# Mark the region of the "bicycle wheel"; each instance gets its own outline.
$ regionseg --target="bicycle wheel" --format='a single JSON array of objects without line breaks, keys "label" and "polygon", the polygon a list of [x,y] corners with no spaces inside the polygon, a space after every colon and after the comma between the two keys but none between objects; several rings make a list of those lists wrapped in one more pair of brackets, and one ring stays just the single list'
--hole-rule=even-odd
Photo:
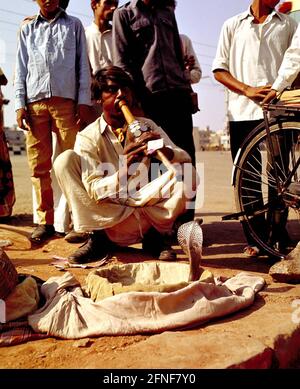
[{"label": "bicycle wheel", "polygon": [[235,162],[236,169],[235,184],[235,198],[237,209],[242,215],[244,225],[257,245],[269,256],[277,258],[283,258],[296,246],[300,239],[300,165],[299,161],[300,155],[300,122],[279,121],[270,125],[271,142],[268,141],[266,131],[263,125],[257,128],[256,132],[246,140],[242,147],[239,156]]}]

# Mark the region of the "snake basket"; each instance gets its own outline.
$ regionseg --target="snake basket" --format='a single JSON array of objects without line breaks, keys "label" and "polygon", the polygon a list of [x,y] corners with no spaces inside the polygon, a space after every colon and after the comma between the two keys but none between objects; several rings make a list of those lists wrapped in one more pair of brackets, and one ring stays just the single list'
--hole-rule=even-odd
[{"label": "snake basket", "polygon": [[14,266],[4,251],[0,249],[0,299],[5,299],[15,288],[18,282],[18,275],[16,270]]}]

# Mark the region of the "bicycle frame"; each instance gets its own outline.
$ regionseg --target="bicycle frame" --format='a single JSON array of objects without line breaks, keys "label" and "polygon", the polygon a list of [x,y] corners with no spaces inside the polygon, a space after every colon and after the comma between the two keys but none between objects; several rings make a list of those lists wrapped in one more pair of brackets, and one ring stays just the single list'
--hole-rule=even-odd
[{"label": "bicycle frame", "polygon": [[[268,152],[268,163],[272,168],[272,177],[273,184],[278,196],[270,198],[261,209],[249,209],[223,216],[221,220],[237,220],[246,217],[253,217],[265,213],[274,207],[278,202],[279,197],[286,203],[286,194],[288,194],[290,200],[296,204],[296,208],[299,209],[299,192],[298,187],[300,184],[297,171],[300,165],[300,157],[296,156],[293,150],[291,150],[290,160],[292,161],[292,167],[282,179],[282,171],[278,163],[278,152],[275,148],[274,139],[272,134],[274,125],[277,125],[280,129],[282,124],[282,135],[285,135],[284,123],[294,121],[299,122],[300,106],[293,106],[278,104],[268,104],[263,107],[263,116],[264,120],[261,125],[255,128],[247,138],[237,154],[234,164],[232,179],[232,184],[237,185],[236,176],[238,171],[244,171],[240,163],[243,158],[245,147],[259,134],[265,133],[265,140]],[[297,183],[296,192],[290,191],[290,185],[293,180]]]}]

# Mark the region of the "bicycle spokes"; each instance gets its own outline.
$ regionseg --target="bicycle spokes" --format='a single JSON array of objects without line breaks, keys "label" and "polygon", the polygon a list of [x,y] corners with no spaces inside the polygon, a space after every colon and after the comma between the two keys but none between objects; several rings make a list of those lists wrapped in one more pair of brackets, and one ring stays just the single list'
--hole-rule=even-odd
[{"label": "bicycle spokes", "polygon": [[300,222],[299,218],[300,200],[300,124],[289,122],[281,122],[271,126],[268,135],[265,128],[258,132],[243,149],[239,159],[236,163],[237,172],[235,185],[236,203],[253,238],[266,253],[279,257],[283,257],[289,249],[300,240]]}]

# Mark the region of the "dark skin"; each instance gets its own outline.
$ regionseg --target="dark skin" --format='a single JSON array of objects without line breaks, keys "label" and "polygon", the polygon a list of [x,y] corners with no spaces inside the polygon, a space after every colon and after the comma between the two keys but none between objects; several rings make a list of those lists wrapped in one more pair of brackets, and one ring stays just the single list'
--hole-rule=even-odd
[{"label": "dark skin", "polygon": [[173,0],[142,0],[145,4],[146,5],[150,7],[156,8],[157,7],[162,7],[166,6],[175,7],[176,2]]},{"label": "dark skin", "polygon": [[194,68],[195,64],[195,60],[194,56],[190,56],[186,55],[184,57],[184,61],[185,69],[186,69],[190,71]]},{"label": "dark skin", "polygon": [[[59,11],[60,0],[36,0],[36,1],[40,8],[40,12],[43,17],[49,21],[53,20]],[[26,130],[30,130],[30,118],[27,112],[27,108],[22,108],[16,111],[16,120],[19,128]],[[80,104],[78,106],[78,111],[79,121],[82,128],[89,123],[90,113],[90,107],[86,105]]]},{"label": "dark skin", "polygon": [[5,75],[3,74],[1,75],[0,76],[0,85],[4,86],[7,85],[8,81]]},{"label": "dark skin", "polygon": [[[271,85],[268,85],[256,87],[249,85],[245,84],[234,77],[232,75],[230,72],[220,69],[216,71],[215,70],[214,75],[215,79],[221,83],[229,89],[234,92],[245,96],[250,99],[258,102],[262,102],[271,91]],[[254,22],[259,24],[264,22],[268,16],[273,10],[275,6],[279,3],[279,0],[253,0],[251,7],[251,11],[254,17]]]},{"label": "dark skin", "polygon": [[93,2],[91,3],[94,14],[94,21],[95,23],[98,27],[100,32],[103,32],[109,29],[111,29],[111,25],[110,23],[112,19],[114,11],[118,6],[118,0],[104,0],[96,1],[98,0],[93,0]]},{"label": "dark skin", "polygon": [[[133,98],[131,90],[127,87],[121,87],[114,81],[107,79],[107,85],[112,88],[109,90],[102,91],[101,100],[104,118],[107,123],[111,126],[113,131],[124,126],[125,124],[125,119],[123,113],[115,104],[116,100],[125,100],[130,110],[132,110]],[[161,135],[153,131],[147,131],[142,133],[140,137],[129,142],[124,149],[124,155],[126,156],[127,166],[135,162],[139,162],[145,157],[147,150],[147,143],[151,140],[159,139]],[[167,147],[163,147],[161,150],[170,161],[173,157],[173,151]]]},{"label": "dark skin", "polygon": [[59,2],[59,6],[64,9],[65,9],[67,8],[69,4],[69,0],[60,0]]},{"label": "dark skin", "polygon": [[52,20],[56,16],[59,11],[59,5],[60,1],[58,0],[36,0],[36,1],[39,6],[41,14],[48,20]]},{"label": "dark skin", "polygon": [[261,103],[262,105],[266,104],[270,102],[274,99],[275,99],[277,95],[277,91],[273,89],[271,89],[269,93],[267,95],[263,100]]}]

